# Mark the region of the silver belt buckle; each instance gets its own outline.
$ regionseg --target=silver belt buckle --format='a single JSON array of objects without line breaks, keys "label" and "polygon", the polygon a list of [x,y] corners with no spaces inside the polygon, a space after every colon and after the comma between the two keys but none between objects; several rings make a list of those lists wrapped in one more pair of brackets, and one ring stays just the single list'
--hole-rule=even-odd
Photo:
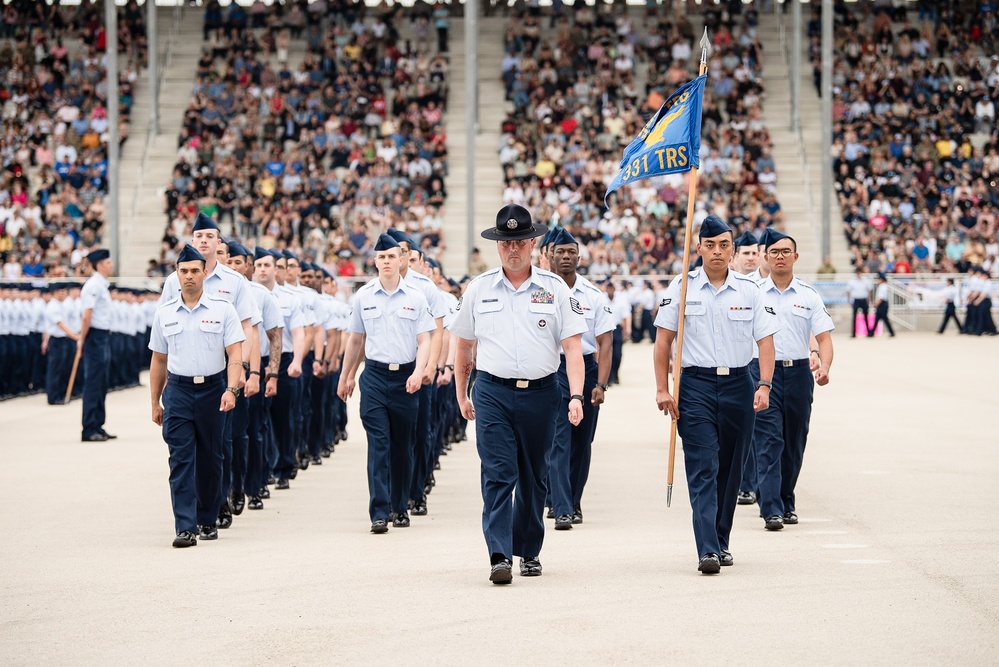
[{"label": "silver belt buckle", "polygon": [[400,364],[396,363],[390,363],[392,364],[388,364],[388,370],[393,371],[398,371],[400,368]]},{"label": "silver belt buckle", "polygon": [[716,368],[716,375],[721,376],[726,376],[730,375],[730,369],[726,367],[720,367]]},{"label": "silver belt buckle", "polygon": [[786,368],[791,367],[793,367],[794,363],[793,360],[783,360],[781,363],[782,367]]},{"label": "silver belt buckle", "polygon": [[203,376],[194,376],[193,379],[193,383],[198,385],[206,383],[205,382],[205,377]]},{"label": "silver belt buckle", "polygon": [[530,384],[530,380],[517,380],[516,383],[516,388],[523,389],[528,388]]}]

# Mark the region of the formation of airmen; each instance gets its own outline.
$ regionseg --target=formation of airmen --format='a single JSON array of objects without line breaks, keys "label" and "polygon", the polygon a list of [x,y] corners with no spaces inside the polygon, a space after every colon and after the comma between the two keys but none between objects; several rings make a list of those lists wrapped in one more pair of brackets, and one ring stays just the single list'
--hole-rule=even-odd
[{"label": "formation of airmen", "polygon": [[[261,510],[272,489],[287,490],[299,472],[323,463],[346,436],[346,402],[360,389],[360,413],[368,444],[369,517],[374,535],[410,526],[410,517],[426,515],[438,460],[474,420],[482,468],[483,526],[492,583],[511,583],[515,555],[522,576],[540,576],[545,513],[558,531],[583,523],[583,498],[600,409],[614,381],[632,310],[611,283],[596,285],[578,273],[579,245],[568,231],[537,224],[525,208],[508,204],[482,236],[496,242],[501,265],[463,286],[445,277],[404,232],[391,229],[374,246],[378,276],[348,296],[328,272],[286,250],[247,249],[236,242],[223,242],[216,222],[201,214],[160,296],[106,286],[111,263],[105,250],[92,253],[93,275],[84,288],[57,282],[44,290],[3,288],[3,296],[19,304],[4,311],[6,363],[29,358],[31,319],[40,320],[37,345],[47,356],[51,403],[64,401],[69,363],[87,361],[76,340],[103,336],[116,362],[110,385],[134,386],[146,358],[150,369],[151,418],[160,425],[170,452],[170,485],[175,518],[175,548],[215,539],[246,509]],[[793,492],[804,453],[814,383],[826,384],[832,359],[832,323],[817,293],[792,274],[797,255],[793,238],[771,230],[760,241],[746,234],[738,239],[720,219],[710,215],[701,225],[697,250],[702,264],[691,273],[684,311],[686,333],[679,403],[667,387],[677,329],[680,277],[673,280],[658,303],[654,349],[658,406],[677,422],[684,449],[699,571],[710,574],[734,563],[728,540],[737,503],[758,504],[767,531],[798,522]],[[84,408],[84,440],[105,439],[102,395],[91,426]],[[84,386],[105,379],[90,368]],[[540,236],[540,267],[530,262]],[[32,381],[5,390],[31,390]],[[23,377],[24,369],[3,378]]]},{"label": "formation of airmen", "polygon": [[[49,403],[57,406],[66,402],[66,394],[83,320],[80,283],[62,281],[36,285],[28,283],[0,283],[0,400],[45,392]],[[138,386],[140,371],[148,367],[148,355],[145,351],[149,335],[149,327],[159,294],[151,290],[114,286],[110,291],[112,306],[110,313],[110,343],[114,358],[120,362],[109,367],[108,389],[115,390]],[[82,359],[77,371],[72,397],[82,396],[84,367]]]}]

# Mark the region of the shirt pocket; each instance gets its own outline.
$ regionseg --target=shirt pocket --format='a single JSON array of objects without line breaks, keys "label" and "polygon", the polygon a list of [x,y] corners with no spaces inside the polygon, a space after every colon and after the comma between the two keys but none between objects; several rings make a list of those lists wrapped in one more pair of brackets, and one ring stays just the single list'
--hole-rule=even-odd
[{"label": "shirt pocket", "polygon": [[206,345],[207,349],[213,350],[217,350],[224,347],[224,328],[222,322],[201,322],[199,328],[202,334],[200,340]]},{"label": "shirt pocket", "polygon": [[182,342],[184,337],[180,335],[183,331],[183,326],[178,322],[162,323],[160,329],[167,346],[168,354],[173,353],[180,352],[183,348]]},{"label": "shirt pocket", "polygon": [[531,303],[529,306],[529,321],[534,332],[538,335],[543,335],[552,336],[552,331],[557,328],[556,313],[556,305],[545,303]]},{"label": "shirt pocket", "polygon": [[753,315],[754,311],[750,308],[733,308],[728,311],[728,318],[733,339],[740,341],[747,341],[752,340],[753,332]]},{"label": "shirt pocket", "polygon": [[398,317],[409,322],[415,321],[418,317],[418,311],[414,308],[407,306],[403,306],[398,309],[397,314]]},{"label": "shirt pocket", "polygon": [[707,330],[707,309],[705,303],[698,301],[687,301],[684,310],[684,319],[685,333],[697,335],[703,335]]},{"label": "shirt pocket", "polygon": [[376,334],[380,332],[383,326],[382,309],[378,306],[370,306],[362,308],[361,317],[365,335]]},{"label": "shirt pocket", "polygon": [[498,333],[502,327],[502,322],[504,315],[504,303],[498,299],[482,300],[476,304],[475,329],[475,335],[490,335]]}]

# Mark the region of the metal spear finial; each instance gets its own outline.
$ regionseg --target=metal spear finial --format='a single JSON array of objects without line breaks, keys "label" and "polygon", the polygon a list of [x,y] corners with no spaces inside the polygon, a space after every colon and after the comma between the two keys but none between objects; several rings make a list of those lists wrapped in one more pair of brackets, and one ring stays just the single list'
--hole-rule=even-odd
[{"label": "metal spear finial", "polygon": [[671,504],[672,487],[673,487],[672,483],[668,483],[667,488],[667,507],[669,508]]},{"label": "metal spear finial", "polygon": [[699,44],[701,48],[702,52],[701,57],[701,65],[706,64],[708,54],[711,48],[711,44],[708,38],[708,31],[706,26],[704,32]]}]

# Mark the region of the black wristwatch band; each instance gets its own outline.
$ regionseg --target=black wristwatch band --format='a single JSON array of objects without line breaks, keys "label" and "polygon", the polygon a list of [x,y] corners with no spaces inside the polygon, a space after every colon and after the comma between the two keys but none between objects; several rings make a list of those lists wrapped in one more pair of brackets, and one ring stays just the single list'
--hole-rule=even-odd
[{"label": "black wristwatch band", "polygon": [[266,379],[268,380],[274,378],[278,378],[278,374],[276,373],[269,373],[266,375]]},{"label": "black wristwatch band", "polygon": [[258,370],[252,370],[248,373],[251,375],[254,375],[261,376],[261,372]]},{"label": "black wristwatch band", "polygon": [[250,365],[248,361],[243,361],[242,364],[244,371],[249,371],[250,369]]},{"label": "black wristwatch band", "polygon": [[599,383],[596,385],[602,389],[602,390],[607,391],[609,388],[609,384],[605,383]]},{"label": "black wristwatch band", "polygon": [[577,399],[581,402],[579,403],[584,403],[584,396],[582,395],[571,395],[570,398],[570,403],[572,399]]}]

